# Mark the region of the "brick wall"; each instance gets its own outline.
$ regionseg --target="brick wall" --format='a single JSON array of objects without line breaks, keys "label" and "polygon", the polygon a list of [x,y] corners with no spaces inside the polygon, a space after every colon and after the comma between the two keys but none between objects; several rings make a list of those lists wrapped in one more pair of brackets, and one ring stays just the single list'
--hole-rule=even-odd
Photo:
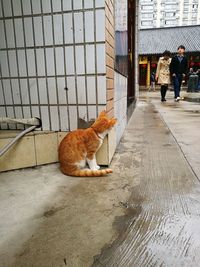
[{"label": "brick wall", "polygon": [[107,88],[106,95],[107,103],[106,107],[108,114],[110,117],[114,116],[114,56],[115,58],[114,47],[115,40],[114,38],[115,34],[114,23],[114,1],[112,0],[106,0],[105,5],[105,16],[106,16],[105,20],[105,24],[106,30],[105,28],[106,46],[106,82]]}]

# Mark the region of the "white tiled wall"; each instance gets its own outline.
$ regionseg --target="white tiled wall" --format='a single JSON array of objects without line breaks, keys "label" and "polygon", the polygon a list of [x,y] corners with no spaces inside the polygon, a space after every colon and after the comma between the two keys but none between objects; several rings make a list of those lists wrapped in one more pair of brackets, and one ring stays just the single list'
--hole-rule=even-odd
[{"label": "white tiled wall", "polygon": [[[2,0],[0,3],[0,31],[1,35],[0,42],[0,60],[1,66],[0,79],[0,116],[23,117],[27,117],[34,116],[41,117],[43,125],[43,130],[72,130],[77,128],[79,118],[89,120],[96,117],[100,111],[104,109],[106,104],[106,83],[105,50],[105,0]],[[4,124],[1,128],[5,128]]]},{"label": "white tiled wall", "polygon": [[126,126],[127,122],[127,78],[117,72],[115,72],[114,75],[115,90],[114,101],[114,114],[117,119],[118,119],[118,123],[116,127],[116,135],[117,144],[118,144],[122,136]]}]

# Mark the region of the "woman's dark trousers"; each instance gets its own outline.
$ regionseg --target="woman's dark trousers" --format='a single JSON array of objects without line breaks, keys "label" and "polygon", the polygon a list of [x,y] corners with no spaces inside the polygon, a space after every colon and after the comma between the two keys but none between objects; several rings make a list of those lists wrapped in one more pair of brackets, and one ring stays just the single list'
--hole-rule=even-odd
[{"label": "woman's dark trousers", "polygon": [[160,88],[161,96],[161,101],[164,101],[165,99],[166,94],[168,87],[168,85],[161,85],[161,90]]}]

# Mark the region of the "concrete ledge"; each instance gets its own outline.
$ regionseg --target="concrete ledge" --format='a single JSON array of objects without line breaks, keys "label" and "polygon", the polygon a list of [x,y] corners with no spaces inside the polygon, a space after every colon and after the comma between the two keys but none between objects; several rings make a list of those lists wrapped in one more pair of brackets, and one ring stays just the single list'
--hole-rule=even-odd
[{"label": "concrete ledge", "polygon": [[200,103],[200,92],[188,92],[184,94],[183,97],[185,101],[192,102],[196,102]]},{"label": "concrete ledge", "polygon": [[[6,153],[0,158],[0,172],[5,171],[30,167],[46,164],[58,162],[58,147],[61,141],[68,132],[60,132],[40,131],[36,131],[30,133],[23,137]],[[115,151],[116,147],[116,134],[114,128],[105,139],[101,147],[97,153],[97,161],[99,165],[109,165],[111,161]],[[15,130],[5,131],[1,130],[0,133],[0,148],[4,147],[7,144],[20,132]]]}]

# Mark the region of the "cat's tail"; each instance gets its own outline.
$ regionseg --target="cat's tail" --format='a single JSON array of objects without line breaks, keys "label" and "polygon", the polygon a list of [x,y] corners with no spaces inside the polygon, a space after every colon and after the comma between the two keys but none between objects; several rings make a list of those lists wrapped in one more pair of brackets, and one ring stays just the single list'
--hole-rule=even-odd
[{"label": "cat's tail", "polygon": [[80,169],[74,170],[70,172],[69,171],[65,171],[65,169],[63,168],[61,168],[61,171],[66,175],[80,177],[97,177],[104,176],[108,174],[113,172],[112,169],[93,170],[87,169]]}]

